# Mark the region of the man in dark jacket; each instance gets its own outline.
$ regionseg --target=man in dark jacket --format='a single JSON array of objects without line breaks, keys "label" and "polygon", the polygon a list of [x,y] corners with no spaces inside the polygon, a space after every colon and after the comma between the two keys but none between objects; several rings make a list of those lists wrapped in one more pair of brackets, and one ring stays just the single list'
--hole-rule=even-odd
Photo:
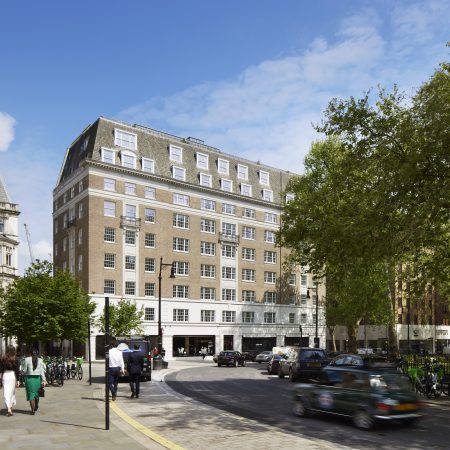
[{"label": "man in dark jacket", "polygon": [[127,362],[127,371],[129,376],[130,382],[131,394],[131,398],[139,398],[140,384],[140,376],[142,371],[144,367],[144,354],[140,351],[138,342],[134,346],[134,351],[129,354]]}]

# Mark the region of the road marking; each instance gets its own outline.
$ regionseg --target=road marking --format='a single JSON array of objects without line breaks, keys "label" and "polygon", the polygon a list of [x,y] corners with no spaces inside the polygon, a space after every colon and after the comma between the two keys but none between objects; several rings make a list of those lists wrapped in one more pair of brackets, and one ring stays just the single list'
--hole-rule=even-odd
[{"label": "road marking", "polygon": [[110,403],[110,408],[121,418],[126,422],[137,430],[156,442],[161,445],[170,450],[185,450],[184,448],[168,440],[154,432],[149,429],[131,417],[127,414],[115,403]]}]

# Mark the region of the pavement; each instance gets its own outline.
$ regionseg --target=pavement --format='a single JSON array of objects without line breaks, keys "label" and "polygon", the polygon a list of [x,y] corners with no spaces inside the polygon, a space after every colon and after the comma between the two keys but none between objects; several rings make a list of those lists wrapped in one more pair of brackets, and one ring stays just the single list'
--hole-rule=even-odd
[{"label": "pavement", "polygon": [[277,428],[219,410],[186,397],[173,391],[163,380],[167,374],[187,368],[211,365],[211,358],[188,357],[171,360],[167,369],[152,371],[152,381],[145,383],[139,399],[130,399],[129,383],[120,383],[116,402],[110,401],[110,429],[105,431],[104,364],[92,363],[92,386],[87,381],[88,364],[83,365],[85,377],[81,380],[67,380],[63,386],[47,386],[45,397],[41,399],[39,409],[33,417],[30,413],[29,404],[26,400],[24,387],[16,390],[17,404],[13,410],[15,415],[7,418],[2,396],[0,415],[0,446],[1,450],[18,449],[46,450],[59,449],[98,449],[203,450],[224,450],[228,448],[276,450],[283,448],[325,449],[340,448],[334,443],[307,438],[281,431]]}]

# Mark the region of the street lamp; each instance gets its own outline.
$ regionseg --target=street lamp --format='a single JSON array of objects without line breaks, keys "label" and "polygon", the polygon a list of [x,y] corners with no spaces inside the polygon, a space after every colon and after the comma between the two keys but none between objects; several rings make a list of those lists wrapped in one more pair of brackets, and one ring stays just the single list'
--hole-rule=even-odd
[{"label": "street lamp", "polygon": [[162,356],[162,336],[161,313],[161,293],[162,275],[162,271],[165,266],[170,266],[171,268],[170,278],[175,278],[175,271],[173,263],[169,264],[170,263],[163,263],[163,259],[161,256],[160,261],[160,266],[158,279],[159,283],[159,287],[158,310],[158,354]]},{"label": "street lamp", "polygon": [[318,282],[314,282],[314,287],[308,288],[307,291],[307,298],[310,298],[310,289],[314,289],[316,292],[316,301],[315,306],[316,312],[315,325],[315,329],[314,348],[319,348],[318,326]]},{"label": "street lamp", "polygon": [[300,340],[299,347],[303,346],[302,345],[303,339],[303,333],[302,326],[303,325],[299,324]]}]

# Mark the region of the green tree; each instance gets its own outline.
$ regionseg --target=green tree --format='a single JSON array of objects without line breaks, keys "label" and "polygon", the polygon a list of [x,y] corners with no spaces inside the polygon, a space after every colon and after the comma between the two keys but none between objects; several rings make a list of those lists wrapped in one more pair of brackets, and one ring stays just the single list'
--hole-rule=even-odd
[{"label": "green tree", "polygon": [[80,287],[79,282],[67,272],[58,272],[52,277],[53,266],[50,262],[37,260],[27,270],[25,274],[6,289],[2,305],[3,315],[1,319],[1,331],[4,336],[15,336],[20,343],[30,344],[35,341],[72,340],[82,342],[87,336],[88,321],[95,308],[94,304],[90,302],[89,297]]},{"label": "green tree", "polygon": [[[122,298],[118,301],[117,305],[111,304],[109,306],[110,335],[115,336],[125,336],[134,333],[142,333],[142,326],[143,309],[138,309],[136,303]],[[100,329],[102,333],[105,333],[105,322],[104,311],[98,318],[95,325]]]},{"label": "green tree", "polygon": [[349,321],[348,327],[357,326],[361,304],[367,313],[378,315],[379,310],[385,311],[386,305],[377,293],[389,292],[391,299],[389,319],[392,337],[395,309],[395,285],[397,267],[407,263],[410,268],[409,291],[415,299],[423,298],[425,286],[431,283],[443,293],[448,293],[449,196],[450,100],[450,81],[448,65],[443,65],[409,102],[395,89],[390,95],[380,88],[377,102],[372,107],[368,93],[363,99],[332,100],[328,106],[323,123],[315,128],[326,135],[325,141],[314,143],[305,161],[305,175],[292,179],[287,189],[295,194],[295,199],[286,205],[278,242],[291,248],[291,259],[308,265],[313,272],[328,277],[333,277],[333,291],[330,298],[338,299],[338,309],[330,307],[330,314]]}]

